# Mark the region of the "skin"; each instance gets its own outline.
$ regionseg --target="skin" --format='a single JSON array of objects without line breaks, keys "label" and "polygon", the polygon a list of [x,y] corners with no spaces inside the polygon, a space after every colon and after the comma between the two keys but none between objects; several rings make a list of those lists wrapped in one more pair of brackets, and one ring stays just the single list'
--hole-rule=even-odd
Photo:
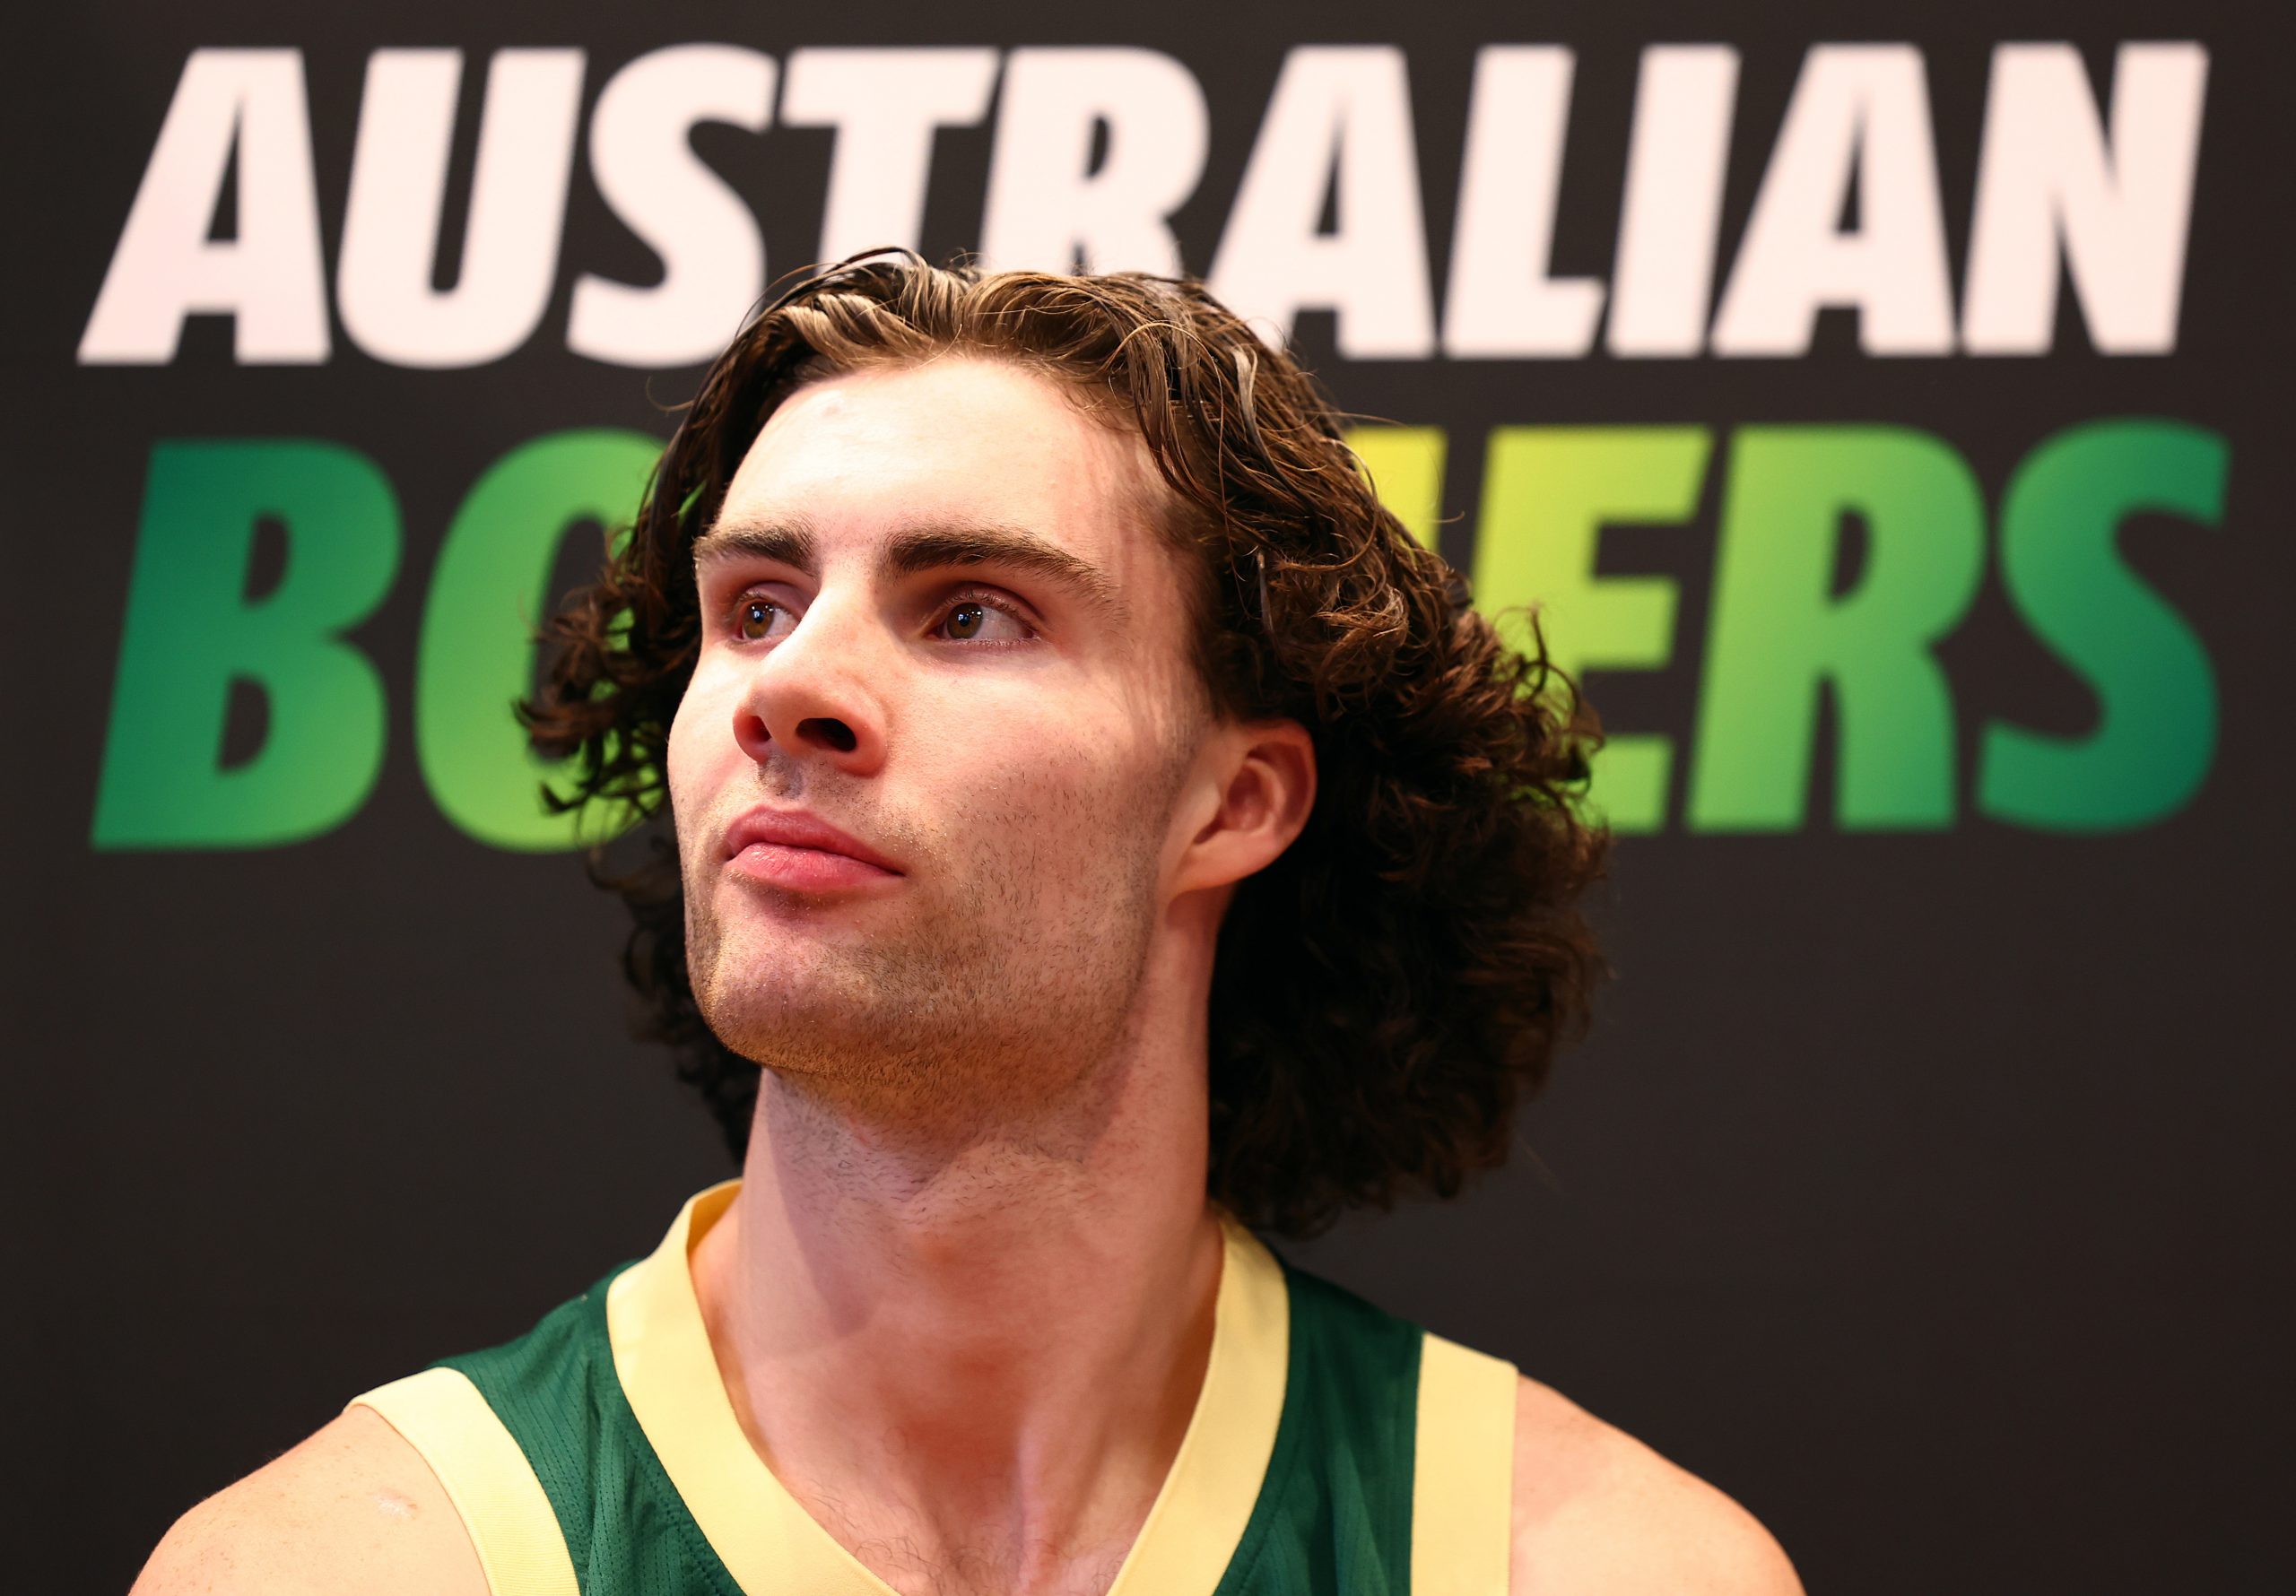
[{"label": "skin", "polygon": [[[1205,1201],[1205,1011],[1216,930],[1235,884],[1274,860],[1303,827],[1316,791],[1312,741],[1300,725],[1215,721],[1188,669],[1179,571],[1152,530],[1157,483],[1138,438],[1041,378],[1007,364],[951,359],[821,381],[781,406],[749,453],[698,556],[705,639],[669,750],[696,993],[718,1035],[766,1068],[742,1194],[695,1249],[691,1268],[722,1377],[750,1438],[798,1501],[866,1566],[903,1593],[1104,1592],[1176,1454],[1208,1357],[1220,1239]],[[184,1518],[153,1556],[137,1592],[484,1590],[462,1526],[421,1458],[372,1412],[359,1409]],[[1774,1595],[1801,1588],[1774,1541],[1735,1503],[1528,1379],[1518,1395],[1514,1592]],[[825,892],[767,880],[726,862],[726,828],[759,802],[808,809],[889,856],[900,873]],[[1080,585],[1026,559],[891,569],[885,556],[904,539],[952,529],[1025,535],[1098,577]]]}]

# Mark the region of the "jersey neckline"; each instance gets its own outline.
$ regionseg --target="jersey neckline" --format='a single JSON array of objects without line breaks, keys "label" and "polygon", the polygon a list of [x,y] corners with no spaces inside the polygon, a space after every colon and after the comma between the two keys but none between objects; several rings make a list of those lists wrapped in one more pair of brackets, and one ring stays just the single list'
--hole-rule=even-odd
[{"label": "jersey neckline", "polygon": [[[693,1288],[689,1262],[692,1247],[729,1207],[742,1183],[734,1178],[689,1198],[653,1254],[617,1274],[608,1290],[605,1317],[615,1373],[632,1412],[698,1527],[746,1596],[792,1588],[826,1596],[899,1596],[803,1509],[750,1444],[723,1383]],[[1266,1475],[1284,1405],[1290,1335],[1288,1291],[1280,1263],[1247,1229],[1222,1214],[1223,1245],[1212,1347],[1204,1380],[1179,1450],[1107,1596],[1207,1596],[1218,1586],[1246,1531]]]}]

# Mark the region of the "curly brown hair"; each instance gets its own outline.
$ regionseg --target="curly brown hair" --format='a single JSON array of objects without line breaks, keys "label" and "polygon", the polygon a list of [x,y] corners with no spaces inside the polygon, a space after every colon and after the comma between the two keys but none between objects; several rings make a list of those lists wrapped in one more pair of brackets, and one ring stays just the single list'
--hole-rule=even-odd
[{"label": "curly brown hair", "polygon": [[[1412,1190],[1454,1196],[1468,1174],[1506,1159],[1517,1106],[1544,1084],[1558,1045],[1582,1028],[1603,963],[1577,902],[1602,871],[1609,837],[1576,811],[1599,726],[1569,680],[1549,664],[1533,616],[1528,654],[1513,651],[1468,603],[1465,583],[1385,509],[1344,441],[1340,415],[1309,376],[1189,280],[1133,274],[1073,276],[934,266],[908,253],[872,252],[805,280],[755,316],[709,372],[656,469],[632,528],[595,583],[573,594],[548,629],[556,656],[522,716],[539,752],[575,761],[571,806],[661,813],[668,731],[697,657],[700,629],[691,552],[765,420],[798,386],[832,372],[960,353],[1011,361],[1118,411],[1141,435],[1169,491],[1159,525],[1193,589],[1193,655],[1215,714],[1234,721],[1293,718],[1314,737],[1319,790],[1304,831],[1274,863],[1239,884],[1219,935],[1209,1003],[1210,1195],[1256,1228],[1310,1235],[1352,1206],[1387,1207]],[[745,1148],[760,1071],[709,1032],[690,987],[674,850],[658,839],[649,866],[598,878],[622,894],[637,920],[624,965],[648,1011],[644,1032],[679,1049],[681,1073],[709,1100],[737,1158]]]}]

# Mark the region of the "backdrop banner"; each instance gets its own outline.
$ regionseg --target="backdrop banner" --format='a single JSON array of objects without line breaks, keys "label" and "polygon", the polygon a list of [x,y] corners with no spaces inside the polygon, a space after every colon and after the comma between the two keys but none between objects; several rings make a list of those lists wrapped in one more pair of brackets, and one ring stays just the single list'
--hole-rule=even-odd
[{"label": "backdrop banner", "polygon": [[2292,1448],[2287,932],[2292,313],[2286,13],[2260,4],[1654,4],[774,8],[410,4],[382,16],[225,0],[57,8],[34,24],[1,111],[16,234],[7,281],[12,899],[6,1137],[22,1589],[122,1590],[173,1517],[307,1434],[366,1386],[511,1335],[657,1237],[683,1196],[731,1169],[713,1126],[660,1050],[631,1039],[620,904],[594,889],[509,708],[535,676],[534,623],[599,560],[708,360],[787,273],[875,244],[1001,265],[1193,272],[1323,377],[1385,499],[1518,639],[1531,603],[1611,732],[1588,797],[1622,838],[1597,911],[1618,978],[1520,1132],[1520,1157],[1457,1201],[1353,1220],[1291,1254],[1450,1336],[1507,1357],[1739,1498],[1778,1533],[1813,1591],[1890,1593],[2291,1590]]}]

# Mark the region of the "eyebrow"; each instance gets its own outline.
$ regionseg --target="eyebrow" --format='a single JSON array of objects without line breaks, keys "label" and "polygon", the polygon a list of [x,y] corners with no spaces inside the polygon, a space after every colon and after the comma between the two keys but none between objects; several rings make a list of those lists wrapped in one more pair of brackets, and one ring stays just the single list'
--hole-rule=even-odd
[{"label": "eyebrow", "polygon": [[[942,568],[991,565],[1042,577],[1064,587],[1106,617],[1122,622],[1130,613],[1112,582],[1099,568],[1027,531],[998,523],[961,521],[911,527],[897,532],[885,544],[879,568],[889,575],[910,576]],[[812,525],[800,517],[777,521],[721,520],[696,540],[691,551],[697,567],[733,558],[760,559],[787,565],[813,578],[820,575],[820,541]]]}]

